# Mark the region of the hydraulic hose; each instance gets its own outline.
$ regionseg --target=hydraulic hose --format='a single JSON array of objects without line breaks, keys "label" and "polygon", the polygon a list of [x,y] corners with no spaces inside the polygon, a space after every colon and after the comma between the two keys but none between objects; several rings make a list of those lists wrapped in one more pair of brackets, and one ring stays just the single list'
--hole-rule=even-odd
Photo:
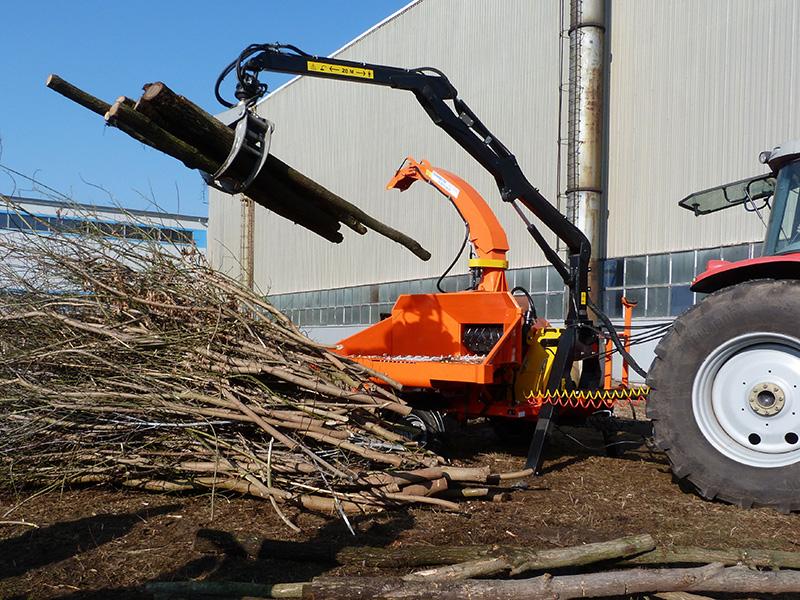
[{"label": "hydraulic hose", "polygon": [[637,374],[646,379],[648,374],[635,360],[625,348],[621,341],[614,325],[605,313],[597,307],[591,299],[587,299],[587,304],[592,311],[593,310],[608,331],[613,343],[623,358]]}]

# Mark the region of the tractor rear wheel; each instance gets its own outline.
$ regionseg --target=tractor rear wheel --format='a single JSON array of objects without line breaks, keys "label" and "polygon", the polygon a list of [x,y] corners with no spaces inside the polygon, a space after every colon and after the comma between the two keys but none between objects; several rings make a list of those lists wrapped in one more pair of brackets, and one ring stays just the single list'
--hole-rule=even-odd
[{"label": "tractor rear wheel", "polygon": [[646,411],[653,422],[656,445],[668,455],[674,475],[691,483],[705,499],[718,499],[745,507],[766,506],[786,512],[800,509],[800,282],[793,280],[756,280],[726,288],[714,293],[676,319],[670,332],[659,344],[648,378],[651,390]]}]

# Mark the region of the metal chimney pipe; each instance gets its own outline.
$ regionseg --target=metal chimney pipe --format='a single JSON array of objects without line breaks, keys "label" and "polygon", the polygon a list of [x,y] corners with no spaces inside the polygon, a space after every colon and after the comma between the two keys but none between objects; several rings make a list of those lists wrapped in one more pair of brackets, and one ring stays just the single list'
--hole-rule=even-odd
[{"label": "metal chimney pipe", "polygon": [[605,0],[571,0],[569,38],[570,42],[568,99],[567,217],[582,230],[592,245],[591,271],[589,277],[592,298],[599,303],[601,283],[598,259],[604,256],[603,221],[606,213],[602,186],[603,154],[604,87],[605,65]]}]

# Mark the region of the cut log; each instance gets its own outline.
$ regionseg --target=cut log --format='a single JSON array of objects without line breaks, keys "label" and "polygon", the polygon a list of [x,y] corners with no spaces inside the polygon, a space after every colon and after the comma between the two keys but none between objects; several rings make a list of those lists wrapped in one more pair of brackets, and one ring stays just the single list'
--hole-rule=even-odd
[{"label": "cut log", "polygon": [[[50,75],[45,83],[48,87],[94,112],[106,116],[108,122],[138,141],[176,158],[190,168],[213,174],[226,159],[233,144],[234,133],[212,116],[185,98],[176,94],[163,84],[149,84],[139,102],[122,97],[112,106],[96,98],[55,75]],[[339,221],[362,235],[369,228],[404,246],[423,260],[429,260],[430,254],[413,239],[371,217],[356,207],[281,161],[277,157],[270,155],[263,170],[247,191],[247,196],[263,206],[335,243],[343,241]],[[245,169],[242,165],[233,165],[233,173],[245,178],[246,173],[237,173],[236,169]]]},{"label": "cut log", "polygon": [[[167,123],[176,129],[172,132],[197,145],[207,144],[214,149],[220,162],[226,158],[233,143],[233,132],[212,116],[184,97],[177,94],[164,84],[160,82],[145,86],[145,90],[137,105],[137,110],[142,110],[152,115],[156,113]],[[364,230],[357,225],[360,223],[405,246],[421,259],[426,260],[430,259],[430,253],[423,249],[416,241],[375,219],[357,207],[312,180],[271,154],[267,160],[264,171],[275,178],[282,179],[287,183],[298,187],[306,194],[319,201],[323,209],[341,219],[352,228],[361,234]]]},{"label": "cut log", "polygon": [[111,105],[89,94],[73,85],[55,74],[50,74],[46,81],[46,86],[67,98],[102,116],[108,111]]},{"label": "cut log", "polygon": [[458,600],[468,597],[472,600],[558,599],[618,596],[628,597],[635,594],[684,591],[693,592],[729,592],[767,594],[797,594],[800,590],[800,571],[757,572],[744,567],[726,567],[716,563],[702,567],[646,570],[637,569],[555,577],[546,575],[531,579],[494,581],[490,580],[438,581],[411,582],[398,578],[375,577],[349,578],[317,578],[303,588],[303,598],[309,600],[325,598],[329,600],[352,599],[403,599]]},{"label": "cut log", "polygon": [[[158,125],[146,116],[132,109],[126,98],[122,97],[104,114],[107,123],[120,129],[140,141],[179,160],[189,168],[213,173],[219,168],[220,163]],[[265,195],[260,188],[250,190],[252,199],[264,205],[268,205],[271,210],[309,229],[335,243],[341,242],[343,238],[337,231],[339,225],[332,219],[321,220],[317,212],[299,213],[291,207],[291,202],[301,202],[301,198],[289,190],[274,186],[269,195],[271,199],[268,203],[264,201]]]},{"label": "cut log", "polygon": [[710,549],[695,547],[683,547],[678,546],[670,548],[659,548],[643,554],[620,561],[621,565],[639,566],[681,564],[705,564],[713,562],[717,562],[728,566],[740,564],[752,567],[775,569],[779,568],[800,569],[800,552],[791,552],[756,549],[729,548],[725,549]]},{"label": "cut log", "polygon": [[[175,136],[204,151],[219,164],[209,173],[214,173],[227,158],[234,143],[234,131],[192,102],[174,92],[162,82],[144,85],[144,93],[135,104],[135,110]],[[304,216],[339,220],[340,216],[326,204],[326,199],[318,196],[315,189],[308,185],[295,186],[291,183],[276,177],[271,166],[277,158],[272,156],[248,191],[248,195],[270,211],[275,203],[281,204]],[[342,222],[359,233],[366,233],[366,228],[350,216],[343,215]],[[243,166],[237,161],[231,166],[231,172],[242,179],[249,175],[249,170],[240,170]],[[261,194],[252,194],[257,189]],[[314,181],[304,178],[310,184]]]},{"label": "cut log", "polygon": [[269,541],[264,543],[264,552],[290,560],[330,562],[337,564],[360,564],[370,567],[388,567],[397,568],[448,565],[492,558],[505,558],[515,565],[531,562],[533,568],[550,569],[563,566],[579,565],[632,555],[650,550],[656,546],[652,537],[647,534],[567,548],[540,550],[536,551],[526,547],[497,545],[457,546],[432,546],[424,545],[389,548],[361,546],[341,548],[316,544],[312,546],[290,542]]},{"label": "cut log", "polygon": [[573,567],[600,562],[637,554],[651,550],[655,547],[655,542],[650,535],[645,534],[603,542],[559,549],[535,551],[518,550],[488,559],[472,560],[444,567],[416,572],[404,578],[409,580],[444,581],[491,575],[508,570],[512,576],[535,570],[547,570],[569,566]]},{"label": "cut log", "polygon": [[400,493],[412,496],[427,496],[436,495],[448,489],[448,480],[443,477],[430,481],[407,485],[401,489]]},{"label": "cut log", "polygon": [[243,582],[211,581],[178,581],[176,582],[153,582],[147,583],[143,586],[145,591],[151,594],[171,597],[191,595],[238,597],[246,596],[270,598],[302,598],[302,589],[305,584],[304,582],[292,583],[266,584]]}]

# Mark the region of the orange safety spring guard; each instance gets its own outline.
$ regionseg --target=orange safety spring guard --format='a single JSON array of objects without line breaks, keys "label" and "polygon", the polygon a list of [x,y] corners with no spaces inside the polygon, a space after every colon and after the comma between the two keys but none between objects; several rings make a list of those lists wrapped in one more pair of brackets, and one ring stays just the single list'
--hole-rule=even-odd
[{"label": "orange safety spring guard", "polygon": [[598,410],[612,407],[622,401],[626,401],[635,406],[645,400],[650,390],[648,386],[621,388],[606,390],[587,391],[583,390],[557,390],[550,392],[536,392],[532,390],[524,394],[525,400],[533,406],[540,407],[544,404],[552,404],[563,407],[577,409],[591,409]]}]

